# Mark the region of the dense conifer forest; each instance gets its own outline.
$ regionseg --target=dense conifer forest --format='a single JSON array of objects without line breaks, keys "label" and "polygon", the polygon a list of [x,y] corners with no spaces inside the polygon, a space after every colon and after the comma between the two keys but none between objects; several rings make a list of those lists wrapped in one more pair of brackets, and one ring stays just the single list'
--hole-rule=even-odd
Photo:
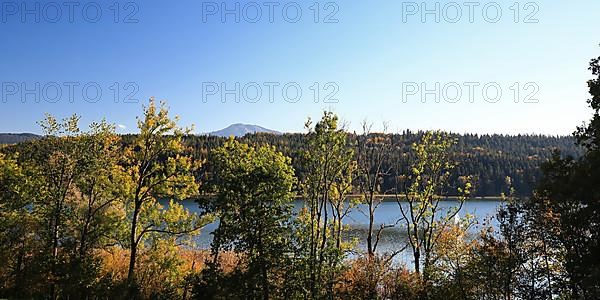
[{"label": "dense conifer forest", "polygon": [[[530,195],[537,180],[541,177],[540,164],[548,160],[552,155],[553,151],[560,151],[563,155],[580,156],[581,150],[575,143],[575,139],[569,136],[517,135],[504,135],[450,134],[457,139],[457,143],[453,150],[453,155],[457,165],[452,181],[456,182],[458,174],[473,176],[476,183],[473,195],[477,197],[497,197],[506,191],[506,176],[511,177],[512,185],[517,195]],[[298,177],[303,169],[298,156],[308,137],[304,134],[291,134],[277,135],[260,133],[246,135],[238,140],[252,144],[268,144],[273,145],[280,151],[291,158]],[[412,132],[408,130],[398,134],[371,133],[370,136],[388,139],[387,149],[392,155],[384,162],[383,169],[391,170],[383,177],[382,192],[391,191],[393,184],[394,171],[391,165],[402,159],[393,154],[408,153],[411,145],[419,140],[424,132]],[[222,145],[227,139],[213,136],[187,136],[184,141],[194,149],[194,155],[198,157],[205,157],[209,149],[215,148]],[[356,146],[358,133],[348,134],[349,143]]]}]

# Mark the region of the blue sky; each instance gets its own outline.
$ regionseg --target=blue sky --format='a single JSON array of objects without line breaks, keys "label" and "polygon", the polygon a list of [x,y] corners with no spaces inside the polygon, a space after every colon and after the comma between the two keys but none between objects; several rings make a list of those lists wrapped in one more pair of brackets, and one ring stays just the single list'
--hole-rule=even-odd
[{"label": "blue sky", "polygon": [[[144,1],[118,1],[118,11],[111,1],[85,2],[70,8],[64,2],[32,1],[4,1],[0,9],[0,80],[2,87],[0,106],[0,132],[39,132],[36,122],[47,112],[62,117],[78,112],[86,123],[103,118],[121,126],[119,132],[135,132],[135,119],[150,96],[167,100],[173,114],[180,115],[182,125],[194,124],[197,132],[217,130],[233,123],[251,123],[282,131],[300,132],[307,117],[318,118],[323,109],[332,109],[354,129],[366,118],[377,125],[387,120],[392,131],[408,129],[443,129],[456,132],[569,134],[590,116],[586,103],[589,58],[599,56],[600,1],[522,1],[481,1],[471,8],[458,1],[459,16],[453,1],[426,1],[423,8],[420,1],[323,1],[314,6],[313,1],[280,1],[273,9],[272,20],[267,2],[239,2],[239,12],[221,15],[223,7],[235,11],[235,1]],[[234,90],[238,82],[240,95],[224,94],[222,88]],[[124,103],[124,98],[133,91],[134,103]],[[257,85],[263,95],[253,103],[248,100],[256,97]],[[437,2],[440,10],[422,16],[423,10],[435,10]],[[296,90],[301,89],[302,97],[295,102]],[[94,101],[96,88],[103,94]],[[494,101],[498,87],[503,95]],[[281,96],[286,85],[288,98]],[[89,96],[82,96],[85,85]],[[267,93],[275,92],[271,102]],[[484,85],[488,96],[483,96]]]}]

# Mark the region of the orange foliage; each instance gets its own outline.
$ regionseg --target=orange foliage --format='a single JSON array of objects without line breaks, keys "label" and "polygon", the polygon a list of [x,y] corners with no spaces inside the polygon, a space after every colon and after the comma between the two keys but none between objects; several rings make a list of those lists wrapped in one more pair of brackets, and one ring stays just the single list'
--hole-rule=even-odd
[{"label": "orange foliage", "polygon": [[[180,298],[186,288],[189,292],[190,287],[187,282],[187,278],[200,272],[205,266],[205,261],[212,258],[209,250],[190,249],[182,247],[158,247],[158,249],[142,251],[136,263],[136,277],[142,298],[152,298],[160,295]],[[129,250],[118,247],[114,247],[104,250],[100,250],[97,254],[102,263],[100,276],[104,282],[111,282],[113,286],[125,286],[129,262]],[[237,254],[229,252],[219,254],[222,268],[225,272],[231,272],[240,260]]]},{"label": "orange foliage", "polygon": [[417,298],[422,291],[422,286],[419,276],[402,265],[398,266],[393,266],[389,257],[361,257],[349,262],[349,268],[341,274],[336,287],[336,294],[339,299],[412,299]]}]

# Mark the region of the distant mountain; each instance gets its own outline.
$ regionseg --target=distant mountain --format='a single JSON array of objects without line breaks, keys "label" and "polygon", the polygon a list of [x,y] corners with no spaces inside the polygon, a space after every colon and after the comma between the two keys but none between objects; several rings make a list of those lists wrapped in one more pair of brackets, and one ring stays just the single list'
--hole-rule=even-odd
[{"label": "distant mountain", "polygon": [[223,137],[227,137],[231,136],[240,137],[250,133],[268,133],[278,135],[282,134],[280,132],[255,125],[245,124],[237,123],[239,124],[234,124],[220,130],[208,133],[208,135],[218,136]]},{"label": "distant mountain", "polygon": [[41,136],[35,134],[29,133],[0,133],[0,144],[14,144],[26,141],[33,140],[41,138]]}]

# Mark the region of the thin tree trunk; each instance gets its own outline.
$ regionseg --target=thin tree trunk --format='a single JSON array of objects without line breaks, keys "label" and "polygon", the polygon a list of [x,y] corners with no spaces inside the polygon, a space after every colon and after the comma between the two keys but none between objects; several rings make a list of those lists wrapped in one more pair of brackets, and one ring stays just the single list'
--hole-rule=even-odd
[{"label": "thin tree trunk", "polygon": [[[62,201],[58,201],[56,209],[54,213],[52,225],[52,253],[51,274],[54,276],[57,272],[56,267],[56,262],[58,255],[59,226],[60,220],[60,213],[62,210]],[[50,295],[51,299],[57,299],[57,291],[56,287],[55,278],[52,278],[50,289]]]},{"label": "thin tree trunk", "polygon": [[420,251],[417,247],[413,252],[414,258],[414,263],[415,271],[419,277],[421,273],[420,268]]},{"label": "thin tree trunk", "polygon": [[259,228],[258,237],[258,249],[260,260],[261,277],[262,285],[263,298],[264,300],[268,300],[270,295],[268,278],[268,274],[266,266],[266,260],[264,256],[263,246],[262,239],[263,239],[262,232],[262,228]]},{"label": "thin tree trunk", "polygon": [[137,290],[135,276],[135,267],[137,252],[137,233],[136,235],[138,216],[141,204],[137,201],[136,201],[134,210],[133,214],[131,230],[130,235],[130,258],[128,272],[128,277],[127,277],[129,297],[131,299],[135,299],[137,295]]},{"label": "thin tree trunk", "polygon": [[368,229],[367,242],[368,254],[369,258],[374,256],[374,253],[375,249],[373,249],[372,239],[374,222],[373,198],[373,194],[371,191],[370,196],[370,198],[368,202],[369,208],[368,206],[369,212],[369,220]]}]

